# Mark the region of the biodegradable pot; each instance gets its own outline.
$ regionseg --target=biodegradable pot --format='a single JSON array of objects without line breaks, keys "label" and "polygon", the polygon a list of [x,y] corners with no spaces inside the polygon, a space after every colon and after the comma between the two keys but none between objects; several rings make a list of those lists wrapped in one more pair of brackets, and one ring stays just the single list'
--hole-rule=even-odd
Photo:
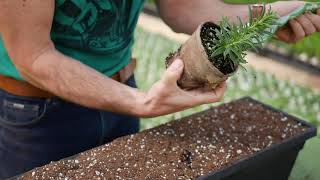
[{"label": "biodegradable pot", "polygon": [[284,180],[288,178],[298,153],[303,147],[306,140],[316,135],[316,128],[310,124],[249,98],[244,98],[239,100],[210,109],[130,136],[119,138],[110,143],[57,162],[53,162],[43,167],[37,168],[17,177],[11,178],[24,180],[35,179],[144,179],[180,179],[241,180]]},{"label": "biodegradable pot", "polygon": [[218,69],[210,62],[207,54],[203,45],[201,37],[201,31],[204,26],[211,26],[216,28],[220,27],[211,22],[205,22],[200,24],[197,29],[187,41],[181,46],[177,52],[171,54],[166,60],[166,68],[172,63],[174,59],[179,58],[183,60],[184,64],[184,71],[179,81],[178,79],[178,85],[183,89],[189,90],[193,89],[202,88],[210,88],[214,89],[222,82],[226,80],[230,76],[238,69],[235,67],[235,71],[229,74],[224,74]]}]

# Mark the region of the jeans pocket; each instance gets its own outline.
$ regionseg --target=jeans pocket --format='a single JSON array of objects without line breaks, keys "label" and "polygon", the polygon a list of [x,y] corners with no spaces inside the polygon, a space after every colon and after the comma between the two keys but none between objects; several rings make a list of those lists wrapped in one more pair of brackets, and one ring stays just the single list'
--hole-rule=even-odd
[{"label": "jeans pocket", "polygon": [[47,106],[45,102],[33,101],[27,101],[16,98],[17,99],[3,99],[2,102],[0,112],[0,123],[11,126],[26,126],[33,125],[39,122],[46,112]]}]

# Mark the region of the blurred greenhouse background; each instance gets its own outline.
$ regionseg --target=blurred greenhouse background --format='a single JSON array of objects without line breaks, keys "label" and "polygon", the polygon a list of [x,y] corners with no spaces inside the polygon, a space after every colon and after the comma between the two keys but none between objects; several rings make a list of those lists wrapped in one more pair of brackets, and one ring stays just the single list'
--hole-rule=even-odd
[{"label": "blurred greenhouse background", "polygon": [[[234,76],[228,80],[228,90],[223,101],[226,102],[245,96],[250,96],[254,98],[312,123],[320,128],[320,93],[298,84],[292,81],[279,80],[270,73],[262,72],[251,67],[247,67],[246,71],[241,70]],[[164,71],[164,61],[168,54],[176,50],[180,45],[176,42],[158,34],[155,34],[141,28],[138,28],[136,32],[136,40],[134,48],[134,55],[138,60],[138,67],[135,74],[139,88],[143,90],[148,90],[154,82],[160,79]],[[320,159],[319,155],[320,149],[320,136],[318,132],[318,137],[314,138],[308,142],[303,150],[300,154],[291,175],[290,180],[317,180],[320,176],[318,169],[320,166]],[[305,39],[294,45],[290,45],[273,40],[271,46],[280,48],[288,54],[295,54],[303,58],[311,64],[316,65],[320,67],[320,32]],[[141,125],[141,129],[147,129],[169,121],[183,117],[208,108],[213,105],[204,105],[181,112],[160,117],[148,119],[143,119]],[[268,1],[245,0],[225,0],[229,3],[247,3],[266,2]],[[147,3],[152,4],[153,0],[148,0]]]}]

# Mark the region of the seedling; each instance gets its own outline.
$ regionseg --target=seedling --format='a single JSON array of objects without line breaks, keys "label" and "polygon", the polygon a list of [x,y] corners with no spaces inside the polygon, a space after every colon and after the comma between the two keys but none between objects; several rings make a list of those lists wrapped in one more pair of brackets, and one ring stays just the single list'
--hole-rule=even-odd
[{"label": "seedling", "polygon": [[278,17],[271,9],[268,10],[264,7],[261,15],[257,17],[253,17],[251,8],[249,8],[249,19],[248,23],[244,23],[238,16],[238,24],[233,23],[225,16],[219,24],[219,29],[211,23],[206,23],[203,27],[200,35],[202,40],[203,45],[209,58],[209,61],[223,73],[228,74],[236,71],[237,67],[242,64],[246,62],[245,58],[247,50],[252,49],[257,50],[257,47],[260,47],[267,40],[265,35],[273,37],[273,35],[270,31],[269,27],[277,25],[277,21]]}]

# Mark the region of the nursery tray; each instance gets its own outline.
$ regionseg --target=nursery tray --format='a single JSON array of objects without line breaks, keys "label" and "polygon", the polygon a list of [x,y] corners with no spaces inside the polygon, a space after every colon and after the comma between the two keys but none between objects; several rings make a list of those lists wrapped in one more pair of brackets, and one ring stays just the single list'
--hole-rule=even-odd
[{"label": "nursery tray", "polygon": [[[239,159],[223,165],[215,170],[210,170],[203,175],[195,178],[201,180],[272,180],[286,180],[289,176],[298,154],[303,147],[306,140],[316,135],[316,127],[309,123],[280,111],[253,99],[249,97],[245,97],[238,100],[189,116],[173,122],[171,123],[181,123],[182,127],[189,120],[195,119],[206,114],[209,114],[220,108],[221,111],[228,109],[228,104],[250,103],[254,106],[258,106],[266,112],[281,114],[281,117],[287,118],[304,128],[300,133],[286,138],[278,143],[273,144],[250,155],[240,156]],[[144,137],[151,133],[162,132],[163,129],[167,127],[176,127],[178,126],[166,124],[149,130],[144,131],[133,136],[129,136],[115,140],[111,143],[114,151],[114,148],[123,149],[120,151],[125,151],[124,144],[121,142],[127,142],[128,139],[135,141],[130,137]],[[107,149],[106,145],[85,152],[62,160],[63,161],[68,164],[68,160],[72,163],[78,158],[80,160],[89,157],[91,152],[101,152],[99,151],[94,151],[103,147]],[[160,142],[153,144],[154,149],[167,145]],[[96,169],[92,168],[92,175],[88,173],[87,178],[95,176]],[[124,166],[117,161],[110,164],[112,166],[116,167],[115,163],[122,167]],[[24,174],[30,177],[31,172],[37,171],[37,168]],[[159,141],[167,139],[166,135],[159,137]],[[16,180],[23,175],[10,178],[10,180]],[[159,136],[150,135],[149,139],[156,138]],[[146,176],[142,176],[142,179],[153,179]],[[264,122],[269,122],[269,119],[264,119]],[[45,167],[50,169],[50,164]],[[180,126],[175,131],[179,131]],[[207,134],[212,132],[203,132]],[[147,153],[141,157],[147,156]],[[143,159],[138,159],[135,161],[139,160],[143,161]],[[201,131],[197,129],[193,131]],[[122,161],[126,162],[126,158]],[[98,168],[102,168],[102,166],[98,166]],[[121,172],[126,173],[126,170]],[[177,139],[182,138],[178,136]],[[173,179],[169,177],[166,179]],[[155,173],[159,173],[156,170]],[[85,179],[83,176],[81,179]],[[108,179],[113,179],[109,177]]]}]

